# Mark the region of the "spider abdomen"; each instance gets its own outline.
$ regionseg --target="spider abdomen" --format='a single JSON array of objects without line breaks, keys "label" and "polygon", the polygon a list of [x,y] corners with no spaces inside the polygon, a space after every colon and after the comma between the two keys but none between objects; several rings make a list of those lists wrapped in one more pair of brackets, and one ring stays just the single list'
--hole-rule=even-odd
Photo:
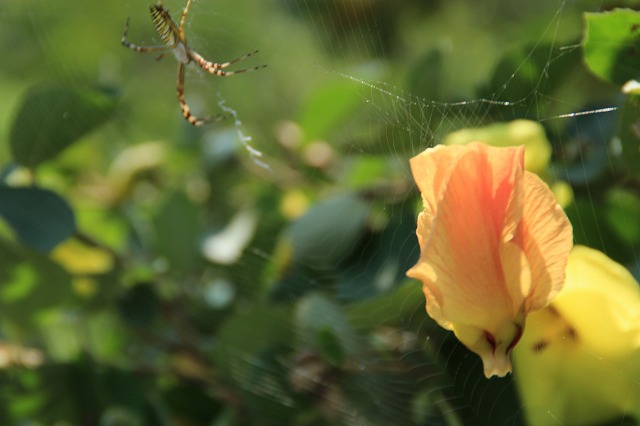
[{"label": "spider abdomen", "polygon": [[151,17],[156,31],[163,43],[170,47],[173,47],[181,41],[178,36],[179,32],[175,24],[172,20],[166,9],[161,5],[151,5],[150,8]]}]

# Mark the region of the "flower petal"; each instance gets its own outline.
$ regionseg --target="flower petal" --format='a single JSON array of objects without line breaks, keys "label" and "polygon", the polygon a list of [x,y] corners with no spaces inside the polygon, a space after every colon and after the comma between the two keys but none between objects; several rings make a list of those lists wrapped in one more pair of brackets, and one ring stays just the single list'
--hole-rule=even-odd
[{"label": "flower petal", "polygon": [[547,186],[536,176],[524,170],[524,147],[497,148],[473,142],[463,146],[440,147],[429,149],[411,160],[411,168],[422,195],[424,210],[419,216],[417,233],[421,251],[419,262],[406,275],[422,281],[429,315],[443,327],[453,331],[462,343],[482,357],[486,376],[498,375],[503,376],[511,370],[509,354],[522,335],[526,315],[529,311],[546,305],[562,286],[563,270],[572,242],[570,224]]},{"label": "flower petal", "polygon": [[446,147],[441,144],[433,148],[429,148],[409,161],[414,179],[421,193],[426,216],[422,218],[426,227],[430,227],[431,221],[437,210],[437,203],[442,196],[442,192],[446,186],[451,170],[455,165],[459,156],[464,152],[463,146],[451,147]]},{"label": "flower petal", "polygon": [[566,215],[545,183],[536,174],[525,172],[525,197],[523,219],[524,234],[528,236],[524,243],[524,248],[532,273],[531,280],[535,283],[525,301],[525,311],[529,312],[547,306],[562,288],[564,284],[567,259],[572,248],[573,240],[572,227]]},{"label": "flower petal", "polygon": [[[492,149],[482,144],[470,144],[459,156],[447,158],[454,165],[438,163],[436,168],[450,169],[451,173],[440,199],[433,199],[434,191],[425,192],[427,200],[424,205],[438,205],[428,239],[422,250],[420,261],[406,274],[423,281],[425,292],[434,296],[435,302],[427,301],[428,314],[445,328],[452,329],[452,319],[459,323],[486,327],[500,323],[506,317],[514,317],[511,299],[503,284],[503,274],[498,252],[507,209],[510,203],[515,182],[517,171],[522,169],[522,149]],[[422,216],[419,221],[419,227],[423,229],[429,225]],[[418,177],[430,174],[418,169]]]}]

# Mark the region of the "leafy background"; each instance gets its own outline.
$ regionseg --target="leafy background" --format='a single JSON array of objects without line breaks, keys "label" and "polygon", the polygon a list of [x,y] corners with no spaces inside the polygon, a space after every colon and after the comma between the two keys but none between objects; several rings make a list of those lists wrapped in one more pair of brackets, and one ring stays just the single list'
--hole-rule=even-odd
[{"label": "leafy background", "polygon": [[[637,37],[625,29],[640,20],[633,12],[610,21],[587,20],[583,12],[599,12],[636,3],[596,1],[419,1],[336,0],[194,1],[186,30],[190,45],[211,60],[228,60],[259,47],[260,53],[237,66],[269,65],[263,71],[222,79],[192,69],[187,73],[186,96],[196,113],[216,113],[231,107],[237,118],[195,129],[183,121],[175,97],[175,61],[129,51],[119,45],[125,18],[131,16],[130,41],[157,45],[146,2],[0,1],[0,47],[5,56],[0,71],[0,217],[0,424],[52,425],[417,424],[439,425],[524,424],[524,415],[512,378],[485,380],[479,360],[426,316],[420,285],[403,277],[418,255],[414,221],[420,204],[408,171],[408,158],[439,141],[448,131],[525,117],[543,123],[554,150],[552,173],[573,185],[573,201],[566,209],[574,225],[576,242],[600,249],[638,275],[639,214],[637,98],[620,94],[620,86],[638,75]],[[183,2],[166,0],[166,5],[177,17]],[[250,135],[249,144],[263,156],[252,155],[239,138]],[[635,424],[631,419],[614,419],[611,424]]]}]

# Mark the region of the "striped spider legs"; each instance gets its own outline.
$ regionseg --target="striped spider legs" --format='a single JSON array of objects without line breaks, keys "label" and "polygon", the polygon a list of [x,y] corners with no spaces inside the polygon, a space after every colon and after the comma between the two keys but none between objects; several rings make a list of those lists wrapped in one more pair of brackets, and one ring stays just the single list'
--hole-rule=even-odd
[{"label": "striped spider legs", "polygon": [[138,52],[160,52],[159,60],[171,51],[174,55],[178,62],[177,83],[177,95],[183,116],[191,125],[198,126],[217,121],[223,117],[222,115],[210,116],[199,118],[193,115],[184,98],[184,69],[189,63],[194,62],[205,71],[211,74],[222,77],[230,76],[241,73],[260,69],[267,66],[262,65],[251,68],[230,71],[224,70],[229,66],[245,59],[255,54],[258,50],[251,52],[231,61],[219,63],[208,61],[194,50],[188,47],[187,41],[184,31],[184,25],[192,0],[188,0],[182,12],[179,26],[174,22],[168,11],[159,0],[158,4],[150,5],[150,13],[156,31],[164,44],[156,46],[141,46],[133,44],[127,41],[127,36],[129,24],[129,18],[127,18],[121,42],[123,46]]}]

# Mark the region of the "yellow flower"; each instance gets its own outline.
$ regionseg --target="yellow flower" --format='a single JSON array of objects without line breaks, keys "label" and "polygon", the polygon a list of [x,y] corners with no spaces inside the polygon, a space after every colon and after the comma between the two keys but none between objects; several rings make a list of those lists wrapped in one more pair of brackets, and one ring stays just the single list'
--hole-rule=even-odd
[{"label": "yellow flower", "polygon": [[567,258],[572,246],[572,231],[570,223],[549,189],[536,175],[524,170],[524,147],[495,148],[482,143],[471,143],[466,145],[438,146],[427,150],[410,160],[413,176],[421,192],[424,210],[418,217],[417,235],[421,251],[419,262],[406,274],[422,281],[427,313],[444,328],[452,330],[460,341],[483,359],[485,377],[503,376],[511,371],[510,352],[521,337],[527,313],[546,306],[562,287]]},{"label": "yellow flower", "polygon": [[548,308],[532,313],[527,322],[527,329],[514,355],[516,381],[522,397],[529,422],[533,425],[560,424],[583,425],[595,424],[625,416],[635,416],[640,420],[640,287],[628,271],[599,251],[582,246],[575,246],[569,258],[564,289]]}]

